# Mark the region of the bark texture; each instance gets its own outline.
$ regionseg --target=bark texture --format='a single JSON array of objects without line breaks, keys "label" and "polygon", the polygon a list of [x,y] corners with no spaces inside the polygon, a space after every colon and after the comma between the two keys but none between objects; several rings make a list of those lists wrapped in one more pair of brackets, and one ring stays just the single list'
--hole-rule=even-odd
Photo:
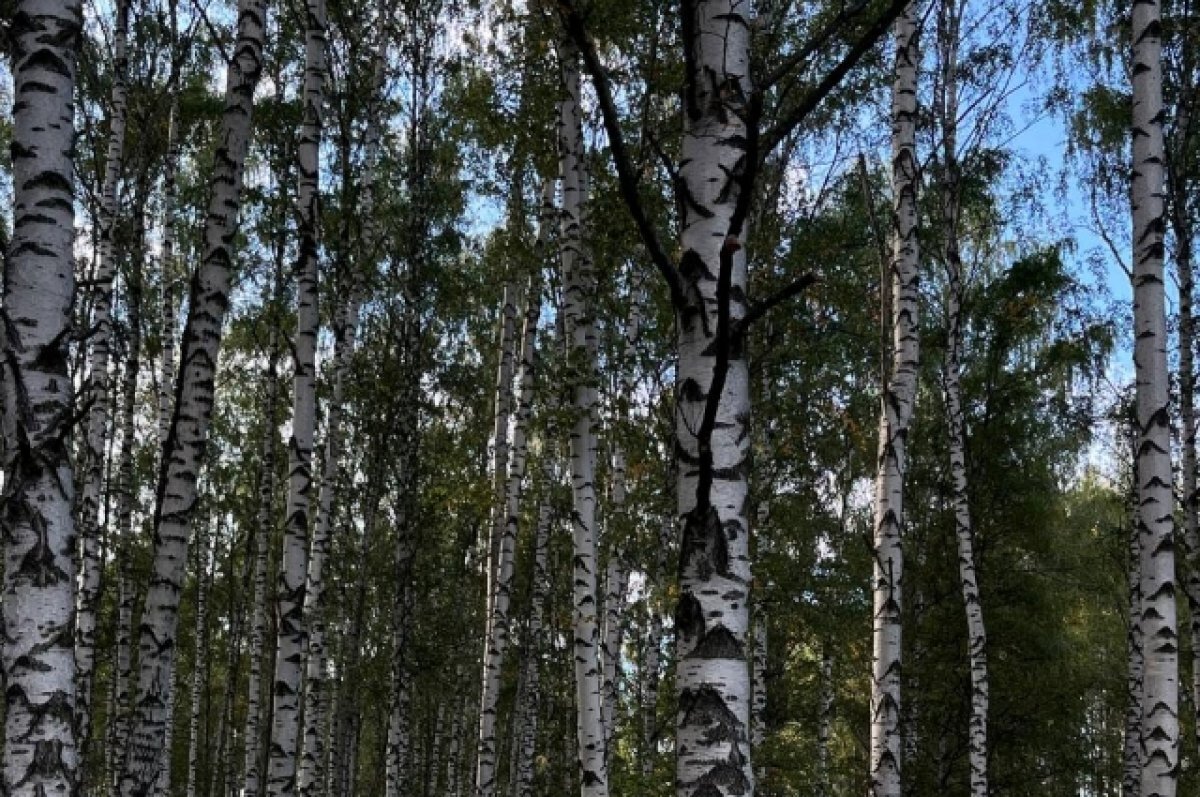
[{"label": "bark texture", "polygon": [[68,445],[72,399],[67,353],[73,291],[73,96],[82,18],[81,4],[70,0],[19,0],[9,29],[14,96],[12,138],[13,234],[4,262],[1,391],[4,479],[0,518],[3,535],[3,636],[0,658],[4,671],[5,702],[2,792],[8,797],[74,794],[79,764],[74,727],[75,698],[74,611],[74,481]]},{"label": "bark texture", "polygon": [[1175,797],[1179,770],[1178,651],[1175,584],[1173,479],[1170,452],[1169,382],[1164,284],[1164,159],[1162,81],[1161,13],[1158,0],[1147,0],[1132,5],[1133,64],[1133,165],[1132,184],[1134,316],[1138,501],[1138,530],[1141,546],[1141,620],[1144,645],[1141,745],[1141,797]]},{"label": "bark texture", "polygon": [[558,125],[559,166],[562,183],[560,258],[563,273],[564,305],[572,398],[569,450],[572,492],[573,604],[573,640],[577,746],[582,797],[608,797],[608,778],[602,708],[603,665],[601,660],[597,593],[596,462],[597,344],[594,325],[595,274],[583,242],[588,185],[584,154],[578,49],[564,38],[559,43],[561,86]]},{"label": "bark texture", "polygon": [[915,403],[919,357],[919,251],[916,233],[918,176],[915,152],[918,52],[916,6],[910,4],[895,22],[895,61],[892,106],[893,231],[891,272],[892,322],[890,375],[882,396],[874,509],[874,563],[873,660],[871,706],[870,771],[872,797],[900,797],[902,749],[901,719],[901,612],[904,568],[902,542],[904,517],[903,494],[907,462],[907,436]]},{"label": "bark texture", "polygon": [[204,234],[203,257],[192,283],[188,320],[183,337],[180,370],[176,384],[176,400],[161,469],[155,516],[153,571],[139,628],[138,687],[128,760],[121,782],[121,797],[144,797],[165,790],[170,778],[165,743],[173,704],[173,675],[180,595],[197,498],[197,482],[212,414],[214,382],[224,317],[229,303],[230,276],[245,157],[249,142],[254,90],[261,71],[266,8],[264,0],[240,0],[237,37],[228,68],[225,102],[215,154],[210,199]]},{"label": "bark texture", "polygon": [[98,257],[93,289],[89,375],[85,390],[90,404],[86,429],[85,469],[80,500],[79,567],[75,637],[76,653],[76,721],[81,758],[85,758],[91,733],[91,709],[96,656],[96,630],[102,579],[100,510],[103,497],[106,440],[110,439],[110,357],[114,338],[112,313],[117,251],[115,241],[117,186],[122,171],[127,111],[127,95],[129,0],[118,0],[113,35],[113,82],[110,99],[109,133],[104,173],[97,217]]}]

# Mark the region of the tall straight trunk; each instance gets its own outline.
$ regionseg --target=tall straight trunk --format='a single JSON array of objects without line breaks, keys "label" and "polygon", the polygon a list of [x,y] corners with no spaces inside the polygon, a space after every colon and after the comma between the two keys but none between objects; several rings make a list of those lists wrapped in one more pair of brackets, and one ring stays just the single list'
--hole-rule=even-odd
[{"label": "tall straight trunk", "polygon": [[189,718],[189,738],[185,793],[187,797],[197,797],[201,740],[201,722],[208,681],[208,601],[212,569],[210,555],[214,542],[210,531],[202,529],[198,535],[196,578],[197,590],[194,635],[194,658],[190,689]]},{"label": "tall straight trunk", "polygon": [[742,325],[747,313],[746,211],[749,199],[743,167],[758,154],[749,150],[751,109],[750,28],[755,14],[748,0],[703,0],[684,5],[686,61],[683,135],[680,160],[681,222],[680,296],[676,297],[678,352],[675,422],[677,512],[681,523],[679,596],[675,611],[676,649],[676,792],[679,797],[725,797],[754,794],[750,731],[751,703],[749,601],[751,578],[749,523],[750,385]]},{"label": "tall straight trunk", "polygon": [[4,260],[3,303],[5,322],[0,338],[3,349],[0,373],[3,475],[0,527],[3,533],[3,632],[0,643],[5,703],[1,792],[10,797],[75,793],[79,762],[74,725],[75,700],[74,601],[74,480],[67,441],[72,407],[72,387],[68,372],[68,345],[74,287],[73,99],[82,17],[81,3],[71,0],[19,0],[8,31],[14,94],[11,157],[13,196],[13,234]]},{"label": "tall straight trunk", "polygon": [[915,402],[919,361],[919,250],[917,238],[917,165],[915,154],[917,71],[919,62],[916,5],[910,3],[894,24],[896,44],[892,106],[893,233],[891,275],[891,364],[881,406],[874,508],[874,562],[873,663],[871,705],[870,772],[872,797],[899,797],[901,793],[901,638],[903,579],[902,535],[904,519],[903,493],[907,464],[907,436]]},{"label": "tall straight trunk", "polygon": [[[137,591],[133,569],[134,549],[133,513],[137,487],[134,480],[135,426],[138,376],[140,371],[141,349],[142,256],[136,254],[127,292],[129,337],[122,388],[122,402],[120,411],[121,457],[118,475],[119,487],[116,515],[116,555],[118,570],[118,587],[116,605],[115,651],[112,674],[114,714],[108,721],[107,753],[110,763],[108,770],[112,781],[106,791],[114,791],[123,765],[129,725],[130,695],[130,680],[132,676],[132,620]],[[139,253],[143,252],[142,223],[135,241]]]},{"label": "tall straight trunk", "polygon": [[[509,431],[513,400],[513,379],[515,368],[517,337],[517,285],[511,281],[504,286],[500,318],[499,355],[494,404],[495,408],[492,441],[493,512],[487,552],[486,605],[486,638],[491,638],[495,613],[493,604],[499,589],[502,541],[505,527],[505,501],[507,470],[510,457]],[[480,761],[485,763],[495,753],[488,753],[481,749]],[[481,723],[487,720],[481,716]]]},{"label": "tall straight trunk", "polygon": [[330,531],[332,527],[341,445],[341,417],[345,388],[355,344],[359,311],[356,286],[347,286],[346,299],[339,308],[335,326],[334,371],[332,393],[327,414],[325,450],[319,491],[317,515],[312,536],[305,595],[305,614],[308,636],[304,701],[304,734],[297,788],[303,797],[316,797],[321,781],[321,763],[324,757],[322,728],[324,720],[323,701],[326,684],[325,620],[322,604],[324,588],[323,568],[328,553]]},{"label": "tall straight trunk", "polygon": [[602,709],[602,671],[597,600],[596,463],[597,344],[594,326],[595,274],[583,242],[588,186],[584,154],[578,52],[574,44],[564,39],[559,44],[562,95],[559,103],[558,140],[562,193],[560,255],[563,273],[564,309],[568,343],[568,359],[573,396],[570,441],[570,465],[573,501],[573,639],[578,751],[582,797],[608,797],[608,778]]},{"label": "tall straight trunk", "polygon": [[[626,609],[625,600],[628,585],[629,571],[620,549],[614,549],[610,553],[605,575],[604,620],[601,651],[603,655],[604,674],[602,707],[605,737],[605,749],[611,764],[611,744],[615,733],[619,699],[620,656],[624,638]],[[618,505],[614,497],[614,511]]]},{"label": "tall straight trunk", "polygon": [[278,396],[276,333],[272,332],[268,350],[262,450],[257,475],[259,500],[255,522],[251,529],[251,542],[253,565],[251,601],[252,606],[248,640],[250,659],[248,668],[246,721],[244,733],[243,792],[246,797],[258,797],[261,791],[263,718],[262,679],[263,650],[267,629],[267,587],[269,563],[269,547],[273,537],[274,501],[276,486],[276,454],[278,447],[276,424]]},{"label": "tall straight trunk", "polygon": [[[110,392],[109,366],[113,337],[112,307],[117,255],[114,237],[116,222],[117,185],[122,171],[127,111],[127,36],[129,24],[129,0],[117,0],[113,40],[113,82],[111,92],[110,127],[97,221],[99,244],[93,295],[88,383],[85,388],[90,406],[87,421],[85,468],[79,514],[79,569],[75,635],[76,681],[76,723],[81,759],[86,760],[91,732],[91,706],[95,667],[96,632],[102,577],[100,512],[104,482],[105,442],[109,440]],[[86,768],[80,772],[81,782],[86,776]]]},{"label": "tall straight trunk", "polygon": [[1136,501],[1131,516],[1132,521],[1128,538],[1128,557],[1127,564],[1129,603],[1128,608],[1126,701],[1123,747],[1123,770],[1122,797],[1141,797],[1141,765],[1142,701],[1144,674],[1144,660],[1141,589],[1141,548],[1140,533],[1136,521]]},{"label": "tall straight trunk", "polygon": [[165,746],[173,703],[173,679],[179,603],[197,496],[197,483],[213,408],[215,375],[224,317],[229,301],[230,277],[244,162],[249,142],[253,95],[261,71],[265,16],[265,0],[240,0],[237,39],[228,68],[226,96],[211,181],[211,194],[204,234],[203,257],[193,280],[171,426],[162,461],[156,507],[152,574],[139,629],[138,690],[127,766],[121,782],[121,797],[144,797],[153,791],[164,792],[169,781],[168,755]]},{"label": "tall straight trunk", "polygon": [[324,0],[308,0],[302,123],[297,147],[298,257],[295,268],[298,307],[294,349],[293,415],[289,453],[288,501],[278,579],[277,640],[273,695],[272,726],[267,778],[268,794],[272,797],[287,797],[296,793],[303,664],[307,643],[304,607],[308,572],[307,553],[313,479],[312,457],[316,418],[315,352],[319,326],[318,297],[319,219],[320,195],[319,178],[325,62],[326,12]]},{"label": "tall straight trunk", "polygon": [[944,366],[944,391],[949,439],[952,497],[958,553],[958,568],[967,624],[971,692],[968,749],[970,772],[970,794],[974,797],[987,797],[988,724],[989,688],[985,625],[976,567],[966,459],[966,430],[961,383],[963,341],[963,266],[960,247],[961,171],[957,153],[959,108],[959,54],[962,0],[943,0],[938,9],[938,44],[941,76],[936,99],[941,131],[943,172],[941,189],[943,258],[947,274],[947,348]]},{"label": "tall straight trunk", "polygon": [[549,580],[547,565],[549,536],[553,517],[551,499],[554,483],[554,469],[548,455],[543,463],[544,493],[539,505],[534,544],[531,601],[528,630],[523,666],[525,691],[525,701],[521,708],[523,720],[519,733],[520,752],[517,761],[515,781],[516,797],[532,797],[535,758],[541,705],[541,658],[547,642],[544,616]]},{"label": "tall straight trunk", "polygon": [[[768,645],[768,634],[766,618],[757,611],[752,626],[752,648],[751,734],[752,748],[759,749],[766,739],[767,677]],[[757,784],[761,787],[764,773],[760,765],[755,772]]]},{"label": "tall straight trunk", "polygon": [[162,451],[166,451],[173,411],[176,368],[175,356],[177,327],[176,283],[178,271],[175,248],[175,221],[177,214],[177,174],[180,160],[179,105],[178,89],[172,93],[168,117],[168,140],[163,182],[163,207],[160,255],[161,304],[160,315],[161,361],[159,375],[158,418],[159,446]]},{"label": "tall straight trunk", "polygon": [[1175,592],[1174,534],[1167,350],[1163,260],[1164,172],[1161,30],[1161,12],[1158,0],[1149,0],[1132,5],[1133,60],[1133,164],[1132,181],[1134,325],[1135,350],[1138,501],[1138,529],[1141,539],[1141,590],[1145,667],[1142,700],[1141,794],[1145,797],[1175,797],[1179,770],[1178,653]]},{"label": "tall straight trunk", "polygon": [[405,797],[413,781],[410,764],[412,719],[411,714],[412,686],[411,671],[412,603],[413,599],[411,581],[415,556],[414,523],[407,506],[397,512],[402,516],[398,521],[394,558],[396,594],[392,623],[392,651],[390,697],[385,744],[385,797]]},{"label": "tall straight trunk", "polygon": [[221,701],[215,760],[211,770],[209,791],[231,797],[237,793],[239,775],[234,752],[238,729],[234,723],[235,705],[239,702],[237,689],[240,679],[243,656],[242,647],[246,616],[245,597],[251,577],[252,566],[249,547],[239,566],[236,562],[237,533],[230,532],[226,577],[229,585],[229,628],[225,669],[226,677],[221,690]]}]

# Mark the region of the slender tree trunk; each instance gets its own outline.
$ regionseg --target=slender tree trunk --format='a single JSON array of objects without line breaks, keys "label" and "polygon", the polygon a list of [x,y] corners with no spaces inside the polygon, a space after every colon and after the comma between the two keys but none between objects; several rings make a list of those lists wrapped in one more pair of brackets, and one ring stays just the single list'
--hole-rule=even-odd
[{"label": "slender tree trunk", "polygon": [[238,36],[228,70],[226,98],[211,183],[212,190],[204,236],[203,258],[193,281],[187,326],[184,332],[176,402],[162,464],[156,509],[153,571],[139,630],[138,689],[128,762],[121,784],[121,797],[145,797],[154,790],[162,792],[170,779],[165,746],[173,702],[172,687],[179,601],[197,497],[197,482],[212,412],[214,381],[224,316],[227,307],[233,254],[230,249],[236,231],[242,172],[249,141],[254,90],[260,73],[265,16],[265,0],[239,0]]},{"label": "slender tree trunk", "polygon": [[644,662],[642,714],[642,750],[641,761],[643,778],[650,778],[654,771],[658,750],[658,699],[659,695],[661,650],[663,635],[663,624],[662,615],[651,594],[653,588],[662,588],[666,573],[667,555],[675,523],[673,513],[667,512],[663,517],[660,525],[654,573],[647,590],[647,606],[650,626],[646,641],[646,650]]},{"label": "slender tree trunk", "polygon": [[[97,222],[99,243],[98,259],[93,294],[90,370],[86,390],[90,406],[87,425],[85,467],[79,517],[80,567],[75,628],[76,690],[76,722],[81,760],[86,760],[91,732],[91,706],[95,667],[96,630],[102,577],[100,512],[104,481],[105,443],[109,439],[110,393],[109,364],[113,338],[112,306],[117,254],[114,238],[116,222],[117,184],[122,171],[127,109],[127,35],[129,24],[129,0],[117,0],[113,39],[113,83],[111,91],[110,128]],[[88,770],[80,770],[81,786]]]},{"label": "slender tree trunk", "polygon": [[74,207],[72,154],[75,75],[82,20],[81,4],[72,0],[19,0],[8,31],[14,92],[12,139],[13,233],[4,261],[2,356],[0,363],[4,478],[0,515],[3,538],[3,633],[0,646],[5,700],[2,790],[6,797],[75,793],[79,761],[74,724],[75,701],[74,600],[74,481],[68,444],[73,391],[67,371],[73,280]]},{"label": "slender tree trunk", "polygon": [[194,633],[194,663],[191,677],[188,757],[185,794],[189,797],[197,797],[201,740],[201,720],[203,712],[203,705],[208,683],[208,601],[212,569],[210,551],[213,545],[211,532],[202,529],[199,533],[196,561],[197,598]]},{"label": "slender tree trunk", "polygon": [[750,576],[749,521],[750,388],[742,325],[747,312],[746,212],[750,203],[744,163],[757,157],[749,148],[751,127],[750,30],[755,12],[746,0],[703,0],[684,5],[685,54],[684,123],[679,175],[681,216],[680,295],[675,297],[678,329],[675,428],[677,511],[681,524],[679,596],[675,609],[676,655],[676,792],[679,797],[726,797],[754,794],[750,731],[751,687],[749,609]]},{"label": "slender tree trunk", "polygon": [[[509,459],[509,430],[513,399],[513,378],[515,366],[517,303],[517,286],[511,281],[504,286],[500,319],[499,360],[496,383],[494,423],[492,441],[493,509],[487,560],[486,627],[486,639],[490,640],[493,634],[492,625],[495,618],[493,603],[497,594],[501,567],[501,552],[505,523],[504,514],[507,472]],[[480,765],[486,768],[495,751],[484,751],[481,746]],[[490,721],[481,716],[481,724]]]},{"label": "slender tree trunk", "polygon": [[276,454],[278,446],[276,423],[278,396],[276,333],[272,332],[269,344],[266,384],[265,419],[262,430],[263,440],[257,477],[259,502],[256,519],[251,531],[251,544],[253,563],[253,576],[251,598],[251,619],[248,637],[249,654],[246,719],[244,734],[243,797],[257,797],[261,792],[263,711],[264,705],[262,690],[263,649],[267,630],[267,587],[270,543],[273,537],[274,501],[276,486]]},{"label": "slender tree trunk", "polygon": [[551,499],[554,482],[553,465],[547,456],[543,464],[544,494],[539,506],[534,545],[530,617],[524,664],[525,701],[521,711],[524,721],[520,729],[520,750],[516,770],[516,797],[532,797],[535,758],[541,705],[541,659],[546,643],[546,631],[544,627],[544,611],[549,580],[547,569],[547,551],[553,514]]},{"label": "slender tree trunk", "polygon": [[178,271],[175,249],[175,221],[177,214],[177,173],[180,160],[179,107],[178,90],[172,92],[169,114],[167,154],[164,166],[163,191],[163,210],[160,255],[161,303],[160,314],[162,351],[159,376],[158,417],[159,444],[161,451],[166,451],[174,403],[174,390],[176,371],[175,353],[177,328],[176,283]]},{"label": "slender tree trunk", "polygon": [[613,550],[610,554],[605,576],[604,621],[602,649],[604,669],[603,698],[602,706],[605,736],[605,749],[611,766],[611,744],[615,733],[619,700],[619,688],[621,649],[624,640],[626,607],[625,602],[629,573],[621,551]]},{"label": "slender tree trunk", "polygon": [[966,460],[966,431],[961,384],[963,342],[963,267],[959,240],[961,193],[961,177],[957,149],[959,112],[958,59],[962,7],[961,0],[943,0],[939,8],[938,33],[941,78],[937,97],[941,128],[943,172],[942,197],[943,257],[947,273],[947,349],[944,369],[944,388],[949,437],[952,496],[958,552],[958,567],[968,629],[968,653],[972,694],[968,746],[970,770],[970,794],[974,797],[988,797],[988,726],[989,688],[985,625],[976,568]]},{"label": "slender tree trunk", "polygon": [[1161,34],[1161,14],[1158,0],[1147,0],[1132,6],[1133,58],[1133,161],[1132,202],[1134,258],[1134,301],[1138,499],[1138,527],[1141,538],[1141,589],[1145,668],[1142,708],[1141,790],[1143,797],[1175,797],[1179,767],[1178,663],[1173,536],[1173,508],[1166,326],[1163,267],[1164,163]]},{"label": "slender tree trunk", "polygon": [[1128,538],[1128,578],[1129,608],[1127,642],[1127,687],[1123,751],[1123,770],[1122,797],[1141,797],[1141,765],[1142,703],[1144,672],[1144,660],[1141,588],[1141,542],[1137,519],[1136,500],[1131,515],[1132,524]]},{"label": "slender tree trunk", "polygon": [[[752,627],[753,648],[752,652],[751,713],[751,742],[753,751],[760,749],[766,739],[767,679],[768,645],[768,633],[766,619],[761,612],[756,612]],[[756,760],[755,777],[756,785],[760,791],[763,787],[765,772],[760,757]]]},{"label": "slender tree trunk", "polygon": [[118,566],[118,586],[116,612],[115,650],[113,676],[114,712],[108,723],[107,754],[109,759],[110,793],[116,790],[120,773],[124,766],[129,724],[130,698],[130,683],[132,675],[132,620],[137,591],[133,567],[134,549],[133,515],[137,486],[134,480],[135,426],[138,375],[140,370],[142,280],[141,271],[143,244],[142,226],[139,222],[139,232],[136,239],[139,254],[135,258],[127,293],[129,340],[123,381],[120,423],[122,445],[119,472],[119,492],[116,516],[116,555]]},{"label": "slender tree trunk", "polygon": [[603,678],[597,605],[596,458],[597,344],[594,325],[595,274],[583,244],[588,185],[584,155],[578,50],[565,39],[558,44],[563,94],[559,102],[558,141],[563,194],[560,239],[570,376],[573,393],[573,423],[570,435],[570,462],[573,502],[573,638],[578,750],[582,797],[608,797],[608,781],[601,695]]},{"label": "slender tree trunk", "polygon": [[278,583],[278,633],[273,696],[272,727],[267,782],[269,797],[288,797],[296,793],[303,665],[308,639],[305,621],[308,534],[311,505],[313,440],[316,424],[315,351],[319,324],[318,300],[319,214],[320,197],[319,178],[325,56],[326,14],[324,0],[308,0],[302,125],[297,149],[299,254],[295,271],[298,307],[296,335],[293,344],[295,363],[292,435],[289,445],[289,492]]},{"label": "slender tree trunk", "polygon": [[901,793],[901,602],[903,591],[903,553],[901,541],[904,521],[903,493],[907,462],[907,436],[915,402],[919,356],[919,253],[917,237],[917,167],[915,152],[916,96],[918,63],[916,6],[910,4],[895,22],[896,49],[893,92],[893,160],[892,323],[890,376],[881,401],[881,407],[874,514],[874,644],[871,707],[870,777],[872,797],[899,797]]}]

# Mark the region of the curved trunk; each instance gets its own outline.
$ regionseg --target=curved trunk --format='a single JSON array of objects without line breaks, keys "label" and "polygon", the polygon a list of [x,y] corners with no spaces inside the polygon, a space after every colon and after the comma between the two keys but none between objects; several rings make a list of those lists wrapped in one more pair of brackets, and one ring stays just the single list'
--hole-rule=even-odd
[{"label": "curved trunk", "polygon": [[892,101],[893,145],[893,227],[891,288],[892,320],[890,377],[882,395],[874,508],[874,559],[873,664],[871,706],[870,772],[872,797],[901,797],[901,610],[903,590],[903,564],[902,535],[904,519],[903,495],[907,461],[907,436],[915,402],[919,356],[919,253],[917,237],[917,172],[915,138],[918,54],[916,7],[910,4],[895,22],[896,52]]},{"label": "curved trunk", "polygon": [[78,773],[78,756],[73,721],[75,708],[74,601],[74,482],[66,436],[72,410],[72,389],[67,367],[73,291],[73,92],[82,18],[81,4],[72,0],[18,0],[9,30],[14,95],[12,137],[13,235],[4,261],[3,302],[5,323],[0,335],[4,355],[0,361],[4,480],[0,516],[3,533],[3,630],[0,658],[3,665],[5,706],[2,790],[8,797],[73,793]]},{"label": "curved trunk", "polygon": [[582,797],[608,797],[608,782],[601,695],[603,678],[597,605],[596,504],[595,474],[597,451],[596,420],[597,386],[593,296],[595,289],[595,277],[589,257],[582,246],[588,188],[583,146],[578,51],[570,41],[559,41],[559,56],[563,94],[559,104],[558,139],[562,193],[560,247],[564,292],[564,312],[568,341],[568,361],[573,394],[570,463],[573,501],[573,639],[578,753]]},{"label": "curved trunk", "polygon": [[117,186],[122,169],[127,110],[127,35],[129,24],[129,0],[117,0],[113,40],[114,56],[109,139],[97,221],[99,244],[93,295],[90,371],[85,390],[90,404],[87,424],[85,466],[79,516],[79,575],[75,632],[77,685],[75,711],[81,758],[86,758],[91,731],[91,706],[95,667],[96,630],[102,578],[100,508],[104,483],[105,443],[109,438],[109,367],[113,333],[112,310],[116,260],[115,237]]},{"label": "curved trunk", "polygon": [[213,408],[215,374],[230,285],[231,244],[235,236],[243,167],[249,141],[254,89],[260,73],[265,17],[265,0],[240,0],[237,42],[228,69],[226,97],[211,182],[211,195],[204,234],[203,259],[194,278],[176,391],[177,399],[162,462],[156,509],[152,574],[139,629],[138,690],[128,761],[121,783],[121,797],[143,797],[155,790],[163,792],[170,781],[166,747],[173,699],[174,658],[180,596],[197,497],[197,484]]},{"label": "curved trunk", "polygon": [[1142,698],[1141,793],[1147,797],[1175,797],[1179,767],[1178,660],[1173,540],[1174,536],[1168,370],[1163,258],[1163,168],[1161,14],[1158,0],[1149,0],[1132,5],[1133,57],[1133,158],[1132,203],[1134,258],[1133,272],[1138,496],[1138,530],[1141,540],[1141,593],[1145,667]]}]

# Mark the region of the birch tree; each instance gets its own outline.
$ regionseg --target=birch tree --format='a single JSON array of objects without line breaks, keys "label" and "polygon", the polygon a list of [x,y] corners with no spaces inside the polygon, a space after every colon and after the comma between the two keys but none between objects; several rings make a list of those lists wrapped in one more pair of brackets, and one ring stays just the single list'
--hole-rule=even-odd
[{"label": "birch tree", "polygon": [[917,8],[911,3],[896,21],[894,78],[892,94],[892,182],[893,186],[891,284],[891,363],[881,405],[874,507],[874,609],[870,765],[872,797],[898,797],[901,793],[901,608],[904,566],[901,539],[904,521],[904,483],[907,464],[907,436],[915,402],[919,361],[919,247],[916,234],[918,181],[915,142],[917,103]]},{"label": "birch tree", "polygon": [[261,71],[266,6],[263,0],[243,0],[239,3],[238,32],[228,67],[225,102],[211,180],[211,194],[204,232],[203,256],[192,284],[188,319],[183,338],[175,406],[164,452],[156,504],[152,575],[138,632],[138,685],[128,761],[119,786],[122,797],[140,797],[165,790],[170,775],[164,743],[173,704],[173,678],[179,602],[197,498],[197,480],[212,414],[215,373],[229,291],[233,239],[236,232],[242,173],[249,140],[254,91]]},{"label": "birch tree", "polygon": [[1168,375],[1163,261],[1164,199],[1164,161],[1162,79],[1161,14],[1159,3],[1153,0],[1132,5],[1133,163],[1132,182],[1134,326],[1135,349],[1138,506],[1137,521],[1141,547],[1141,621],[1144,644],[1140,778],[1142,797],[1173,797],[1176,792],[1179,762],[1178,657],[1173,540],[1174,535]]},{"label": "birch tree", "polygon": [[971,714],[969,726],[968,752],[970,765],[970,792],[973,797],[988,797],[988,723],[989,693],[986,636],[978,577],[969,495],[966,428],[961,381],[964,340],[964,278],[960,239],[961,213],[961,168],[958,157],[960,108],[959,85],[959,56],[963,3],[958,0],[946,0],[938,6],[938,30],[939,78],[935,100],[941,135],[941,214],[942,258],[946,272],[946,300],[947,346],[943,374],[943,386],[950,446],[950,466],[959,573],[968,629],[968,653],[971,687]]},{"label": "birch tree", "polygon": [[117,254],[115,242],[117,187],[122,170],[127,110],[127,94],[129,2],[118,0],[113,35],[113,79],[106,159],[97,220],[98,260],[93,290],[93,311],[89,375],[86,391],[90,406],[87,426],[85,468],[80,504],[79,577],[75,634],[76,642],[76,719],[81,755],[86,755],[91,729],[91,702],[94,678],[97,617],[102,575],[100,514],[104,482],[105,442],[109,438],[110,356],[113,339],[112,306]]},{"label": "birch tree", "polygon": [[319,180],[325,78],[326,16],[325,0],[311,0],[306,5],[305,63],[303,93],[303,115],[297,149],[298,257],[295,268],[297,292],[297,325],[293,343],[294,357],[293,412],[289,450],[288,498],[279,573],[278,602],[278,636],[274,679],[271,739],[267,778],[269,796],[295,794],[299,748],[302,674],[307,642],[304,610],[308,561],[308,535],[313,480],[312,459],[316,421],[316,345],[319,326],[318,283],[320,185]]},{"label": "birch tree", "polygon": [[67,353],[73,291],[74,194],[72,153],[76,62],[83,19],[80,3],[69,0],[19,0],[8,28],[14,93],[11,157],[13,186],[12,237],[4,257],[2,362],[3,484],[3,642],[0,650],[5,690],[3,792],[11,797],[35,797],[51,793],[72,794],[76,788],[79,760],[75,730],[74,578],[74,478],[67,446],[72,396]]},{"label": "birch tree", "polygon": [[565,323],[572,398],[569,444],[572,493],[573,607],[573,640],[578,754],[582,797],[607,797],[608,785],[602,703],[603,665],[601,661],[597,594],[596,463],[597,343],[594,324],[595,275],[584,242],[588,185],[584,158],[578,48],[574,42],[565,38],[558,42],[561,89],[557,126],[562,198],[560,240],[560,261],[563,274]]}]

